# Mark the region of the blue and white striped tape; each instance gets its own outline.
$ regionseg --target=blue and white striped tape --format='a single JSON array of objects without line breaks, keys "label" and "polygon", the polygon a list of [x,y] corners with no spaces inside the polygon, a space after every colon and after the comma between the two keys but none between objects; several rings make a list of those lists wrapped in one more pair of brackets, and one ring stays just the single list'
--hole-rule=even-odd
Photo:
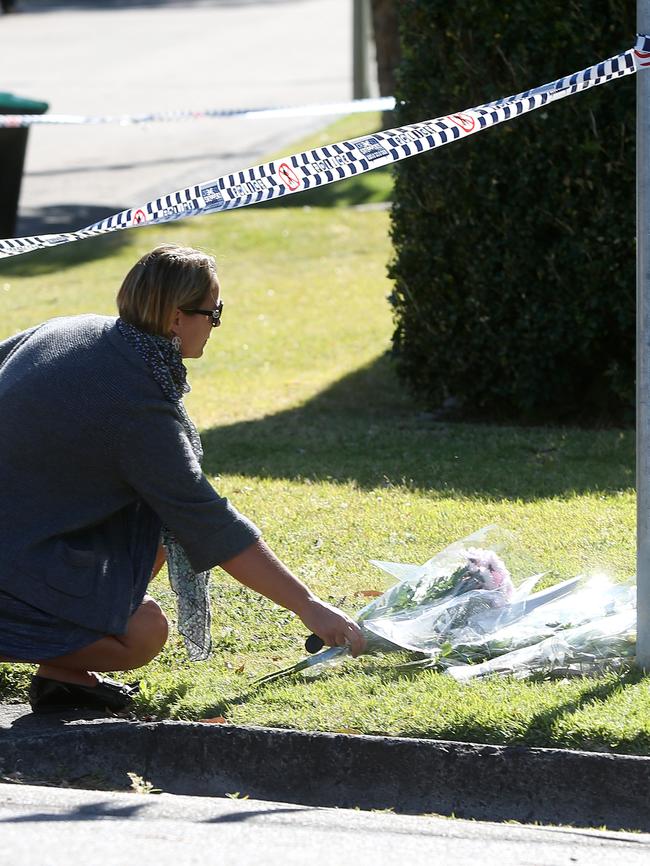
[{"label": "blue and white striped tape", "polygon": [[4,240],[0,242],[0,258],[19,255],[42,248],[55,246],[128,228],[172,221],[186,217],[245,207],[345,179],[450,143],[579,92],[635,72],[641,66],[650,65],[650,36],[639,36],[634,48],[578,72],[537,88],[446,116],[336,143],[296,154],[191,186],[113,215],[78,231]]},{"label": "blue and white striped tape", "polygon": [[54,114],[35,115],[31,114],[0,114],[0,128],[13,128],[37,126],[86,125],[97,125],[116,124],[125,126],[161,122],[191,121],[205,119],[229,119],[233,118],[251,120],[360,113],[392,110],[395,105],[394,97],[380,97],[332,103],[277,107],[217,109],[158,112],[134,115],[104,115],[88,116],[84,115]]}]

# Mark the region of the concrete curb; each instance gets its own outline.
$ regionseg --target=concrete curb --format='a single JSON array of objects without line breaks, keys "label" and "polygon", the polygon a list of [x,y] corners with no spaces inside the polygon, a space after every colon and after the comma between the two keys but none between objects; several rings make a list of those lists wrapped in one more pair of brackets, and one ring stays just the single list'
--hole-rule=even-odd
[{"label": "concrete curb", "polygon": [[125,789],[131,785],[127,773],[132,771],[168,793],[219,796],[236,792],[250,797],[310,805],[389,809],[404,813],[432,813],[484,820],[510,820],[649,831],[650,758],[633,756],[523,747],[507,747],[445,741],[324,733],[167,721],[151,723],[101,719],[66,721],[15,713],[26,710],[16,707],[10,727],[6,722],[0,740],[0,767],[4,776],[18,772],[23,780],[95,788]]}]

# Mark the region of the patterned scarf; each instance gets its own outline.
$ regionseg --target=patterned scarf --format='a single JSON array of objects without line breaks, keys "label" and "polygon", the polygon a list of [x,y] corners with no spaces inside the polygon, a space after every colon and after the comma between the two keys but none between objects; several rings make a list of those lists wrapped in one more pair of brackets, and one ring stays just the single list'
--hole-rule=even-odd
[{"label": "patterned scarf", "polygon": [[[162,533],[162,540],[167,552],[167,563],[170,583],[177,599],[178,630],[184,639],[190,661],[205,660],[210,655],[211,641],[210,633],[211,613],[208,587],[210,571],[195,573],[182,547],[165,526]],[[174,404],[197,460],[202,462],[203,452],[200,437],[182,402],[183,396],[191,390],[187,382],[187,372],[180,353],[173,346],[171,341],[161,336],[148,334],[119,318],[117,324],[119,332],[144,360],[167,400]]]}]

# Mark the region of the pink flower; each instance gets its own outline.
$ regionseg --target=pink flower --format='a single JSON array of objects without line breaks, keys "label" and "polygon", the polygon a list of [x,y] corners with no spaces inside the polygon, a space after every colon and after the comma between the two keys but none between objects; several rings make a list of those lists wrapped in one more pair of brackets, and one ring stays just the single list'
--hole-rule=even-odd
[{"label": "pink flower", "polygon": [[467,550],[468,566],[471,575],[481,580],[483,587],[487,590],[500,590],[506,601],[510,598],[515,590],[510,574],[503,561],[493,551],[477,548],[471,548]]}]

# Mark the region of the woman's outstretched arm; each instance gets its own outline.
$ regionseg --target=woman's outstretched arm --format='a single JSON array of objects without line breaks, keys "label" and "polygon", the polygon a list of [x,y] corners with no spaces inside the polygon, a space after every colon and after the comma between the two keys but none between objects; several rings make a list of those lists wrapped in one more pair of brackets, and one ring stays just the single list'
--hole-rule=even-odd
[{"label": "woman's outstretched arm", "polygon": [[352,655],[356,656],[364,650],[365,642],[358,625],[346,614],[315,596],[279,559],[261,538],[219,566],[241,583],[287,609],[294,611],[309,630],[320,637],[326,645],[337,646],[349,645]]}]

